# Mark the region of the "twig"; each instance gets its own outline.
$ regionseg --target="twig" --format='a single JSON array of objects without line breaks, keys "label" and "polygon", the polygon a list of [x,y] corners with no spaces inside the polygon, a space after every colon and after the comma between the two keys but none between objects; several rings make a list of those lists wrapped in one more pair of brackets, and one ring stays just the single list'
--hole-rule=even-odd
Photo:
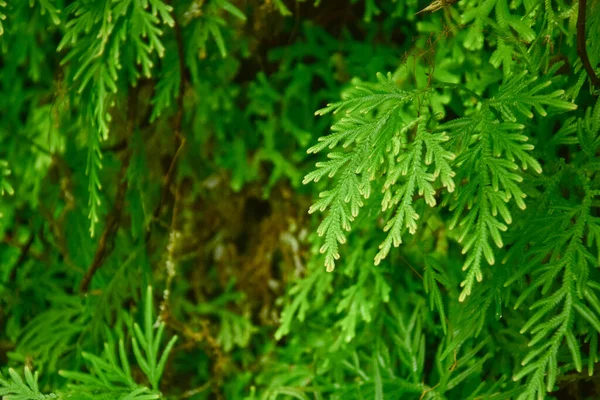
[{"label": "twig", "polygon": [[600,78],[596,75],[595,71],[590,62],[587,51],[586,42],[586,18],[587,0],[579,0],[577,27],[577,51],[585,69],[592,83],[595,87],[600,88]]},{"label": "twig", "polygon": [[427,388],[423,390],[419,399],[420,400],[422,400],[425,396],[425,395],[431,391],[435,390],[440,384],[441,383],[439,383],[432,387],[427,387]]},{"label": "twig", "polygon": [[[29,255],[33,258],[41,262],[45,263],[49,261],[44,255],[30,250],[31,244],[33,241],[31,237],[25,244],[21,244],[12,237],[7,235],[2,239],[2,243],[15,248],[19,249],[21,252],[21,256],[24,254]],[[24,260],[20,260],[21,262]]]},{"label": "twig", "polygon": [[52,158],[54,158],[55,154],[51,152],[30,138],[24,135],[18,133],[14,136],[19,140],[21,140],[27,143],[32,147]]},{"label": "twig", "polygon": [[153,217],[148,228],[146,235],[146,242],[148,242],[150,238],[152,231],[152,227],[153,223],[159,219],[163,206],[166,201],[170,186],[171,186],[173,179],[177,161],[186,143],[186,139],[182,138],[178,148],[171,161],[168,171],[163,180],[163,188],[159,202],[154,210]]},{"label": "twig", "polygon": [[201,386],[197,388],[188,390],[181,395],[181,398],[189,398],[194,396],[210,388],[211,386],[211,381],[209,380]]},{"label": "twig", "polygon": [[126,138],[122,140],[109,146],[102,147],[101,150],[103,153],[106,152],[119,152],[124,150],[127,149],[128,142]]},{"label": "twig", "polygon": [[181,235],[178,223],[180,197],[180,184],[177,184],[175,190],[175,196],[172,215],[169,240],[167,248],[166,263],[166,271],[167,275],[163,299],[160,306],[160,313],[157,320],[158,323],[169,315],[169,304],[172,282],[176,274],[177,263],[176,256],[176,249],[178,248],[179,240]]},{"label": "twig", "polygon": [[439,82],[432,86],[435,88],[451,88],[461,90],[469,94],[473,97],[480,102],[485,102],[485,99],[481,96],[472,90],[461,84],[452,83],[446,82]]},{"label": "twig", "polygon": [[10,276],[9,281],[13,281],[16,277],[17,271],[19,267],[25,260],[30,252],[30,251],[35,239],[35,234],[32,233],[29,238],[22,247],[20,247],[21,251],[19,257],[17,261],[13,267]]}]

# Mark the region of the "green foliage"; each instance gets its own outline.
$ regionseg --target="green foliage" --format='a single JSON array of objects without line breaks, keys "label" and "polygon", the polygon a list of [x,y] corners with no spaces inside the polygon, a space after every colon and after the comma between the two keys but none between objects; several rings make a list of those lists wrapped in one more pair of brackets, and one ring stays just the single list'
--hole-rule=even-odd
[{"label": "green foliage", "polygon": [[24,369],[25,382],[15,370],[9,368],[10,381],[4,380],[0,374],[0,396],[1,394],[5,400],[42,400],[56,398],[58,397],[54,394],[43,394],[39,391],[38,382],[38,373],[32,374],[31,370],[27,366]]},{"label": "green foliage", "polygon": [[101,397],[133,400],[160,399],[161,395],[159,391],[159,383],[169,355],[178,337],[174,335],[167,344],[161,354],[160,349],[165,326],[164,321],[155,326],[153,313],[152,288],[148,287],[146,294],[143,317],[143,329],[134,321],[132,329],[134,334],[131,339],[132,349],[137,363],[149,381],[151,389],[136,383],[133,377],[127,351],[122,336],[116,344],[109,330],[104,345],[104,350],[101,356],[82,352],[82,356],[90,372],[86,373],[75,371],[60,371],[61,376],[75,382],[69,386],[71,392],[68,397],[88,399]]},{"label": "green foliage", "polygon": [[445,0],[176,0],[0,0],[0,383],[0,397],[8,399],[421,399],[485,399],[600,398],[595,377],[600,356],[600,173],[600,1]]},{"label": "green foliage", "polygon": [[[308,212],[329,210],[328,214],[319,227],[319,235],[325,237],[325,244],[321,248],[328,271],[332,271],[339,256],[338,243],[345,243],[344,231],[350,231],[350,224],[358,215],[360,209],[371,196],[371,182],[381,176],[381,170],[385,170],[386,178],[382,191],[384,195],[381,204],[382,210],[397,209],[392,218],[388,220],[384,230],[389,232],[374,260],[376,265],[387,255],[392,245],[397,247],[402,242],[401,233],[404,228],[415,234],[419,217],[413,206],[413,198],[415,191],[432,207],[436,205],[434,185],[439,176],[439,184],[451,193],[454,189],[453,172],[448,161],[454,158],[453,154],[443,149],[441,144],[449,139],[442,133],[432,134],[426,131],[427,116],[407,116],[403,118],[400,107],[415,100],[420,95],[418,91],[406,92],[396,88],[392,77],[389,73],[387,77],[378,76],[379,85],[361,85],[343,101],[331,104],[318,112],[319,116],[329,112],[345,111],[346,115],[332,126],[332,134],[321,139],[321,143],[310,148],[308,153],[316,153],[327,147],[332,149],[341,144],[343,149],[353,145],[353,150],[346,152],[332,152],[328,154],[329,161],[317,164],[318,169],[305,177],[304,182],[318,181],[326,175],[331,178],[340,172],[340,177],[334,189],[322,192],[319,199]],[[379,107],[384,108],[383,112],[369,120],[352,114],[369,114]],[[415,131],[412,143],[408,144],[408,132]],[[405,177],[401,185],[395,186],[400,177]],[[428,111],[417,109],[414,114]],[[383,107],[388,103],[394,103],[389,107]]]},{"label": "green foliage", "polygon": [[4,160],[0,160],[0,194],[3,195],[6,193],[10,195],[14,195],[14,190],[9,181],[7,177],[11,175],[11,171],[8,167],[8,163]]}]

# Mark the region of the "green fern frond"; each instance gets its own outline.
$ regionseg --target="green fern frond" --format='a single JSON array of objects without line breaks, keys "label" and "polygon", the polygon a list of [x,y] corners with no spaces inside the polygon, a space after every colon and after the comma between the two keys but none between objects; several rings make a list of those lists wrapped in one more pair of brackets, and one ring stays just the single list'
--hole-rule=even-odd
[{"label": "green fern frond", "polygon": [[89,315],[85,312],[81,299],[76,296],[59,295],[54,298],[47,310],[40,313],[23,327],[19,340],[19,345],[14,351],[21,356],[34,356],[38,364],[43,366],[46,371],[56,371],[57,366],[62,358],[71,354],[75,350],[73,344],[85,330],[89,321]]},{"label": "green fern frond", "polygon": [[6,400],[39,400],[56,399],[59,397],[54,394],[42,394],[39,389],[38,384],[38,374],[37,370],[33,375],[30,369],[26,366],[24,369],[25,380],[23,380],[19,374],[11,368],[9,371],[10,380],[5,380],[0,373],[0,397]]},{"label": "green fern frond", "polygon": [[[449,138],[443,133],[432,133],[425,130],[430,113],[423,108],[423,116],[415,117],[402,111],[402,107],[424,92],[415,91],[409,92],[400,90],[390,75],[378,74],[378,84],[360,84],[340,102],[334,103],[319,111],[317,115],[344,111],[345,115],[332,126],[332,134],[319,139],[320,143],[310,148],[308,153],[315,153],[326,149],[341,148],[328,154],[329,161],[316,163],[317,169],[305,176],[303,183],[317,182],[325,176],[332,178],[337,175],[337,183],[333,189],[321,192],[319,200],[310,208],[309,212],[328,210],[328,214],[319,226],[318,233],[326,239],[320,251],[325,254],[325,264],[328,271],[332,271],[339,256],[338,245],[346,242],[345,232],[351,230],[351,224],[371,194],[371,182],[386,174],[386,179],[382,186],[383,197],[382,210],[396,209],[395,215],[388,220],[384,229],[389,232],[374,260],[377,265],[386,257],[391,247],[401,244],[401,233],[406,228],[412,233],[416,232],[418,215],[413,206],[413,197],[417,192],[432,208],[436,203],[434,182],[438,181],[450,192],[454,190],[453,172],[449,162],[455,157],[441,145]],[[412,143],[407,144],[407,137],[413,129],[415,133]]]},{"label": "green fern frond", "polygon": [[561,99],[565,93],[564,90],[556,90],[549,93],[543,90],[552,85],[552,80],[546,80],[536,84],[538,77],[529,77],[529,72],[525,70],[509,79],[500,88],[498,96],[494,97],[489,100],[489,105],[499,111],[503,119],[507,121],[516,122],[517,118],[515,111],[528,118],[533,118],[532,107],[540,116],[544,117],[548,115],[546,108],[551,106],[554,110],[571,111],[577,109],[577,105]]},{"label": "green fern frond", "polygon": [[[522,328],[521,333],[530,332],[533,336],[528,345],[533,348],[524,358],[522,362],[523,368],[512,378],[517,381],[527,376],[527,388],[518,399],[533,399],[553,390],[558,372],[560,351],[564,343],[567,345],[576,370],[582,372],[582,359],[578,338],[580,334],[575,329],[575,319],[582,317],[577,325],[587,324],[589,333],[593,335],[600,333],[600,307],[593,289],[594,283],[587,280],[589,270],[597,260],[582,243],[585,233],[593,223],[590,214],[591,205],[596,192],[588,191],[580,207],[555,211],[554,223],[549,226],[552,232],[547,239],[533,248],[531,254],[530,265],[525,267],[525,271],[532,270],[533,283],[519,297],[515,304],[515,309],[536,292],[546,293],[562,276],[560,287],[549,296],[537,300],[530,308],[534,312]],[[594,310],[589,309],[586,302],[592,305]],[[536,254],[543,256],[544,263]],[[509,282],[515,281],[514,276]]]},{"label": "green fern frond", "polygon": [[[387,255],[392,246],[397,247],[402,243],[401,235],[404,228],[408,229],[409,233],[414,234],[417,229],[417,221],[419,217],[413,206],[415,193],[422,197],[428,206],[433,207],[438,203],[435,198],[436,190],[434,183],[439,179],[440,184],[449,192],[453,192],[455,187],[453,178],[455,174],[449,162],[455,159],[454,154],[447,150],[441,145],[449,139],[445,133],[432,133],[427,131],[423,123],[416,122],[416,135],[410,149],[403,154],[399,154],[398,149],[391,153],[389,159],[389,170],[383,187],[384,195],[382,202],[382,211],[396,207],[395,215],[390,218],[384,228],[388,235],[380,246],[380,251],[375,257],[375,264],[378,265]],[[398,179],[404,177],[403,183],[397,185]],[[433,172],[429,166],[433,164]]]},{"label": "green fern frond", "polygon": [[336,312],[344,316],[335,324],[340,328],[344,341],[349,342],[355,337],[357,324],[361,320],[367,323],[371,322],[377,309],[389,301],[391,287],[386,283],[385,279],[382,275],[381,270],[372,265],[369,267],[363,267],[359,271],[356,283],[343,291],[339,302],[336,308]]},{"label": "green fern frond", "polygon": [[137,323],[133,324],[132,348],[137,363],[148,379],[152,389],[138,384],[133,378],[124,339],[120,338],[117,344],[109,331],[102,355],[98,356],[84,351],[83,357],[88,367],[89,372],[70,371],[60,371],[60,375],[74,382],[69,386],[70,392],[82,397],[91,399],[100,396],[122,400],[146,400],[162,398],[158,387],[169,354],[177,340],[177,336],[173,336],[167,344],[161,354],[160,348],[165,326],[163,322],[154,327],[152,288],[148,286],[144,303],[143,318],[143,330]]},{"label": "green fern frond", "polygon": [[225,289],[224,293],[213,301],[197,305],[189,305],[190,311],[195,310],[200,314],[217,318],[220,323],[220,327],[217,340],[226,352],[231,351],[235,346],[244,347],[248,346],[253,333],[256,331],[256,327],[248,319],[246,315],[241,315],[228,309],[230,303],[240,304],[245,300],[243,294],[234,292],[234,281],[231,281]]},{"label": "green fern frond", "polygon": [[188,24],[193,22],[194,52],[204,59],[206,52],[206,47],[209,37],[212,37],[220,53],[223,58],[227,56],[227,48],[223,34],[223,28],[227,25],[221,14],[224,12],[231,15],[241,21],[246,21],[246,16],[237,7],[227,0],[210,0],[203,4],[200,2],[193,2],[184,14],[184,24]]},{"label": "green fern frond", "polygon": [[291,302],[284,307],[281,316],[280,324],[275,334],[277,341],[290,332],[292,322],[296,317],[300,322],[304,322],[307,313],[313,304],[321,304],[323,296],[330,291],[332,276],[325,273],[322,267],[311,270],[306,277],[300,280],[290,289],[289,294],[292,298]]},{"label": "green fern frond", "polygon": [[[100,143],[107,140],[109,136],[111,117],[109,110],[114,101],[113,97],[118,92],[117,81],[119,76],[118,72],[123,66],[123,47],[129,44],[133,45],[136,54],[135,63],[141,66],[142,72],[146,77],[150,77],[150,71],[154,64],[150,56],[156,52],[160,58],[164,53],[164,46],[160,38],[162,31],[158,26],[163,23],[173,27],[174,21],[170,14],[172,8],[159,0],[141,1],[126,0],[117,2],[107,0],[95,2],[76,1],[66,9],[71,18],[66,24],[66,31],[58,47],[59,51],[65,48],[71,48],[62,62],[76,65],[72,79],[79,84],[78,92],[83,98],[88,100],[88,105],[85,109],[84,130],[89,130],[88,147],[88,162],[86,171],[89,177],[89,204],[90,234],[94,236],[95,226],[98,221],[98,208],[101,203],[99,193],[101,186],[98,172],[102,168]],[[138,76],[136,64],[124,64],[130,72],[134,83]]]},{"label": "green fern frond", "polygon": [[440,318],[440,322],[444,333],[447,333],[447,325],[445,308],[440,286],[444,288],[449,286],[449,280],[440,262],[433,255],[427,255],[425,258],[425,269],[423,277],[423,283],[425,292],[429,295],[430,307],[431,310],[437,309]]},{"label": "green fern frond", "polygon": [[177,336],[173,336],[168,342],[161,355],[159,351],[162,337],[165,327],[164,321],[155,326],[153,320],[153,306],[152,289],[149,285],[146,292],[143,331],[136,322],[133,327],[136,336],[132,339],[133,350],[138,363],[148,378],[151,384],[153,389],[158,390],[158,385],[161,377],[169,354],[174,345],[177,340]]},{"label": "green fern frond", "polygon": [[461,23],[468,26],[468,31],[465,46],[469,49],[473,50],[482,48],[484,40],[483,29],[490,23],[490,16],[493,10],[497,25],[498,31],[505,32],[512,28],[516,33],[520,39],[526,42],[532,42],[536,37],[536,32],[532,29],[535,19],[530,15],[522,16],[511,14],[508,0],[487,0],[483,1],[473,1],[465,2],[463,6],[464,10],[461,15]]},{"label": "green fern frond", "polygon": [[508,229],[507,225],[512,222],[512,216],[507,204],[512,199],[520,209],[525,209],[525,194],[521,186],[524,171],[531,167],[539,175],[542,171],[541,165],[530,153],[534,146],[527,143],[529,139],[525,125],[518,123],[519,119],[515,111],[528,118],[534,117],[530,110],[534,107],[541,116],[547,115],[546,106],[561,111],[573,110],[577,106],[559,98],[564,94],[561,90],[549,93],[542,91],[551,85],[550,79],[535,86],[536,78],[527,78],[525,72],[508,80],[500,89],[498,95],[484,102],[481,109],[472,116],[442,125],[438,129],[449,129],[453,141],[457,143],[469,143],[457,159],[455,168],[458,172],[458,179],[468,183],[458,189],[456,196],[450,207],[455,213],[450,225],[451,229],[457,226],[461,227],[459,242],[463,243],[463,251],[467,256],[463,269],[468,270],[466,278],[461,284],[463,290],[460,296],[461,301],[471,293],[474,283],[483,279],[481,266],[484,259],[490,266],[495,263],[494,251],[489,242],[493,242],[499,249],[503,247],[502,233]]},{"label": "green fern frond", "polygon": [[154,95],[151,101],[153,107],[150,119],[153,122],[162,114],[165,109],[169,108],[174,101],[179,92],[181,83],[180,69],[177,58],[178,58],[177,50],[174,47],[165,53],[165,56],[162,60]]},{"label": "green fern frond", "polygon": [[554,136],[552,140],[554,144],[558,145],[562,144],[573,145],[578,144],[582,151],[586,154],[590,161],[594,159],[597,150],[600,145],[600,100],[597,100],[595,106],[587,108],[582,118],[570,118],[566,120],[559,130]]},{"label": "green fern frond", "polygon": [[40,7],[41,13],[43,16],[47,12],[52,21],[55,25],[59,25],[61,22],[60,16],[59,18],[60,11],[54,3],[54,0],[30,0],[30,6],[33,7],[34,3],[38,3]]},{"label": "green fern frond", "polygon": [[[471,135],[473,142],[457,159],[458,179],[468,181],[465,185],[457,190],[457,195],[450,208],[455,213],[449,228],[462,227],[459,242],[463,243],[463,254],[468,253],[463,269],[468,271],[466,278],[461,284],[463,290],[460,297],[461,301],[471,293],[474,282],[482,280],[481,264],[484,258],[491,266],[496,262],[490,242],[501,248],[503,244],[501,233],[507,230],[507,224],[512,223],[512,216],[506,204],[512,197],[520,208],[525,209],[523,198],[526,196],[518,184],[524,179],[516,172],[520,169],[515,162],[518,157],[524,167],[530,166],[540,173],[541,168],[538,162],[526,152],[534,147],[523,143],[528,138],[519,132],[525,127],[512,123],[502,123],[496,120],[492,112],[487,109],[472,117],[470,122],[462,127],[465,131],[456,135]],[[444,125],[439,129],[445,129],[449,125]],[[449,127],[456,128],[456,124]]]}]

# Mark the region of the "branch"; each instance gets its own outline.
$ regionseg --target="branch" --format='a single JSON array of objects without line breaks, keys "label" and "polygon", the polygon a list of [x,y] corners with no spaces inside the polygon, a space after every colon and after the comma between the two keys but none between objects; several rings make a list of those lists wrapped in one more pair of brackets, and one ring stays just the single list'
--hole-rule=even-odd
[{"label": "branch", "polygon": [[577,51],[585,69],[592,83],[595,87],[600,88],[600,78],[596,75],[595,71],[590,62],[587,51],[585,34],[586,36],[586,27],[585,29],[586,18],[587,0],[579,0],[577,27]]},{"label": "branch", "polygon": [[35,239],[35,235],[32,233],[26,242],[22,244],[17,240],[8,234],[3,238],[1,243],[16,248],[20,250],[19,258],[18,259],[11,270],[10,276],[8,280],[9,282],[13,281],[16,277],[17,271],[19,268],[25,261],[28,256],[42,263],[49,263],[49,259],[46,258],[44,254],[38,253],[31,249]]},{"label": "branch", "polygon": [[163,206],[166,201],[167,196],[175,174],[176,167],[177,161],[184,148],[186,143],[186,140],[183,136],[179,145],[179,146],[172,159],[168,170],[163,180],[163,187],[160,200],[154,211],[153,216],[147,231],[146,236],[146,242],[148,242],[151,236],[153,223],[159,219]]},{"label": "branch", "polygon": [[175,188],[173,209],[172,214],[172,220],[170,230],[170,235],[167,248],[166,265],[166,271],[167,275],[163,299],[160,306],[160,311],[157,322],[165,319],[169,314],[169,304],[172,282],[176,274],[177,263],[176,252],[181,234],[179,230],[178,219],[180,204],[180,194],[181,184],[177,184]]}]

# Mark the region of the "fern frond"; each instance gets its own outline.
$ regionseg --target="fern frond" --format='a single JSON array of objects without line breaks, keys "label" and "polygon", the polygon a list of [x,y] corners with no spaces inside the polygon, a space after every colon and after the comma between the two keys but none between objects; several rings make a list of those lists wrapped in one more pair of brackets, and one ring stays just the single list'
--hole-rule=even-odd
[{"label": "fern frond", "polygon": [[250,341],[252,334],[256,331],[256,327],[248,319],[246,315],[241,315],[228,309],[230,303],[241,304],[245,299],[245,294],[233,291],[235,282],[231,281],[225,289],[224,293],[213,301],[196,305],[189,304],[190,311],[195,311],[202,315],[213,316],[219,320],[220,327],[217,340],[226,352],[230,352],[235,346],[246,347]]},{"label": "fern frond", "polygon": [[144,325],[143,331],[137,323],[133,324],[132,348],[138,365],[147,377],[152,389],[139,384],[134,380],[125,345],[124,339],[120,338],[116,344],[111,332],[107,330],[107,341],[104,345],[104,351],[100,357],[90,353],[84,352],[83,357],[89,369],[88,373],[76,371],[59,371],[62,376],[74,382],[69,387],[71,392],[90,399],[102,396],[124,400],[146,400],[162,398],[159,389],[159,384],[168,356],[178,337],[174,335],[167,344],[161,354],[160,348],[165,326],[162,322],[155,327],[153,321],[153,308],[152,287],[147,287],[143,313]]},{"label": "fern frond", "polygon": [[[593,282],[587,282],[588,271],[595,259],[582,244],[582,240],[591,223],[590,208],[595,191],[588,191],[581,205],[577,207],[554,211],[557,215],[549,229],[554,232],[545,240],[533,246],[530,263],[538,264],[532,271],[533,283],[517,300],[515,308],[538,291],[544,293],[552,287],[558,277],[562,275],[562,282],[559,289],[554,291],[552,295],[535,301],[530,309],[535,311],[521,329],[521,333],[530,332],[533,336],[528,345],[532,348],[522,361],[523,368],[512,378],[516,381],[528,376],[526,389],[518,399],[533,399],[553,390],[559,364],[559,353],[565,343],[568,348],[576,370],[581,372],[583,363],[575,323],[578,315],[587,323],[592,335],[600,333],[600,306],[593,291]],[[548,262],[543,265],[541,257],[535,257],[539,252]],[[592,305],[594,311],[589,309],[585,301]],[[513,277],[509,282],[515,281]]]},{"label": "fern frond", "polygon": [[533,114],[530,109],[535,109],[538,114],[543,117],[549,115],[545,108],[550,107],[556,110],[567,111],[571,111],[577,109],[577,105],[560,99],[565,94],[564,90],[556,90],[549,93],[543,91],[553,84],[551,80],[546,80],[536,84],[538,77],[536,76],[529,77],[529,71],[525,70],[519,74],[512,77],[505,82],[501,87],[498,96],[494,97],[489,100],[489,105],[498,110],[503,118],[508,121],[517,122],[517,117],[515,111],[528,118],[533,118]]},{"label": "fern frond", "polygon": [[169,341],[160,355],[159,349],[165,326],[164,322],[160,322],[157,326],[154,326],[153,319],[153,306],[152,289],[149,285],[146,292],[143,331],[136,322],[133,327],[136,336],[132,339],[133,350],[138,363],[144,372],[148,377],[153,388],[158,391],[158,384],[162,375],[169,354],[177,340],[177,336],[173,336]]},{"label": "fern frond", "polygon": [[54,298],[49,308],[32,319],[22,330],[16,350],[17,354],[33,356],[39,364],[44,366],[46,371],[55,371],[60,360],[74,350],[73,345],[85,330],[89,321],[89,315],[85,312],[80,298],[76,296],[59,295]]},{"label": "fern frond", "polygon": [[[101,186],[98,175],[102,165],[101,158],[100,143],[108,139],[111,119],[109,109],[117,92],[118,71],[123,66],[122,51],[124,45],[131,43],[135,50],[137,65],[141,65],[142,73],[148,78],[154,64],[150,57],[155,51],[160,58],[164,53],[164,47],[160,38],[162,31],[159,26],[162,22],[173,27],[174,21],[170,15],[171,7],[158,0],[140,2],[129,0],[116,2],[104,0],[95,2],[77,1],[68,6],[66,11],[72,17],[66,24],[66,31],[58,47],[59,51],[65,48],[71,48],[62,62],[76,64],[72,80],[79,83],[78,92],[87,102],[84,112],[84,131],[89,131],[88,144],[88,163],[86,171],[89,177],[89,204],[90,234],[94,236],[95,226],[98,221],[98,208],[101,204],[99,193]],[[134,79],[139,76],[135,65],[125,64]]]},{"label": "fern frond", "polygon": [[460,226],[461,230],[459,242],[463,243],[463,254],[468,253],[462,270],[468,270],[466,278],[461,284],[463,290],[460,296],[461,302],[470,294],[475,281],[481,281],[483,277],[481,267],[484,258],[490,266],[496,262],[490,242],[501,248],[503,244],[501,233],[507,230],[507,224],[512,223],[512,217],[506,203],[512,198],[521,209],[526,208],[523,199],[525,195],[519,185],[523,178],[518,172],[519,168],[515,161],[520,160],[523,170],[530,166],[539,173],[541,168],[538,162],[526,152],[534,147],[526,144],[527,138],[519,132],[525,127],[519,124],[499,122],[488,108],[482,111],[460,125],[442,125],[440,129],[460,127],[464,132],[458,132],[454,135],[471,136],[472,144],[457,158],[458,180],[467,180],[466,184],[457,191],[457,195],[450,208],[455,212],[449,228]]},{"label": "fern frond", "polygon": [[[390,158],[386,181],[383,186],[384,196],[382,203],[382,211],[396,207],[395,215],[387,222],[383,230],[389,232],[386,238],[380,246],[380,251],[375,257],[375,264],[378,265],[387,255],[392,246],[397,247],[402,243],[401,233],[405,227],[413,235],[417,229],[417,221],[419,217],[413,206],[415,192],[424,198],[425,202],[431,207],[435,206],[437,202],[435,198],[436,190],[433,184],[438,178],[442,186],[449,192],[453,192],[455,187],[453,178],[455,174],[449,162],[455,158],[454,154],[446,150],[442,145],[448,138],[445,133],[431,133],[426,131],[423,123],[417,122],[416,135],[410,149],[402,155],[392,151]],[[405,177],[403,182],[397,186],[397,182],[400,177]],[[429,170],[432,163],[435,170]]]},{"label": "fern frond", "polygon": [[551,85],[551,80],[535,85],[537,78],[527,78],[525,72],[510,79],[500,87],[498,95],[484,102],[481,109],[472,116],[442,125],[438,129],[449,129],[455,143],[468,143],[456,161],[459,179],[468,182],[458,190],[454,201],[449,208],[455,212],[450,228],[461,227],[459,242],[463,243],[463,251],[467,256],[463,269],[468,270],[466,278],[461,284],[463,290],[460,296],[461,301],[470,294],[475,282],[483,279],[481,265],[484,259],[490,266],[495,263],[494,251],[489,242],[493,242],[499,249],[503,247],[502,233],[513,220],[507,203],[512,200],[521,209],[525,209],[525,194],[521,186],[524,171],[531,167],[538,175],[542,172],[541,165],[530,153],[534,146],[527,143],[529,139],[525,125],[519,123],[519,117],[515,112],[528,118],[534,117],[531,111],[532,107],[542,116],[548,115],[545,107],[551,107],[556,110],[564,111],[576,109],[575,105],[559,98],[565,94],[561,90],[548,93],[543,90]]},{"label": "fern frond", "polygon": [[225,20],[220,15],[224,12],[233,16],[241,21],[245,21],[246,17],[239,9],[230,2],[226,0],[210,0],[205,4],[193,2],[189,8],[184,14],[184,23],[187,24],[193,21],[194,53],[199,54],[202,59],[206,54],[206,45],[210,36],[214,40],[220,53],[223,58],[227,56],[227,49],[222,31],[226,24]]},{"label": "fern frond", "polygon": [[[356,282],[342,292],[342,296],[336,308],[336,312],[343,315],[341,319],[335,325],[340,327],[343,339],[347,342],[350,342],[355,337],[357,324],[361,320],[369,324],[373,319],[376,311],[385,303],[389,302],[391,288],[385,280],[380,269],[372,266],[360,268]],[[372,257],[372,253],[368,256]]]},{"label": "fern frond", "polygon": [[311,270],[306,277],[296,282],[294,286],[290,289],[289,294],[292,298],[291,302],[284,307],[281,316],[280,324],[275,334],[275,338],[278,340],[289,333],[294,318],[297,318],[299,322],[304,322],[307,312],[311,309],[311,305],[322,303],[321,298],[330,291],[332,276],[325,273],[322,267]]},{"label": "fern frond", "polygon": [[9,371],[10,380],[5,380],[0,373],[0,397],[6,400],[40,400],[55,399],[59,397],[55,394],[42,394],[39,389],[38,384],[38,372],[32,373],[29,367],[25,366],[24,371],[25,380],[24,381],[17,372],[11,368]]},{"label": "fern frond", "polygon": [[427,255],[425,258],[425,269],[423,277],[423,283],[425,292],[429,295],[430,309],[432,310],[437,309],[440,318],[440,322],[444,333],[447,333],[447,325],[445,308],[440,286],[445,287],[449,287],[449,280],[439,261],[431,255]]},{"label": "fern frond", "polygon": [[[441,145],[448,140],[446,134],[427,132],[426,127],[430,114],[426,109],[421,110],[424,115],[416,117],[402,111],[402,107],[423,92],[407,92],[398,88],[390,75],[378,74],[378,84],[360,84],[342,100],[318,111],[316,115],[344,111],[346,115],[332,126],[332,134],[319,139],[320,143],[310,148],[308,153],[315,153],[328,148],[332,149],[341,147],[340,151],[333,151],[328,154],[330,161],[317,163],[317,169],[306,176],[303,182],[319,181],[324,176],[332,177],[337,176],[337,183],[333,189],[322,192],[318,201],[310,208],[309,212],[328,210],[328,214],[319,226],[318,233],[326,239],[320,251],[325,254],[325,264],[328,271],[332,271],[339,256],[338,244],[346,241],[345,232],[351,230],[351,223],[358,215],[359,211],[371,194],[371,182],[385,175],[386,179],[382,186],[383,197],[381,210],[396,209],[395,215],[388,220],[384,229],[389,232],[374,260],[378,265],[387,255],[392,246],[398,246],[401,242],[402,231],[406,228],[413,234],[416,230],[419,216],[413,207],[414,195],[422,196],[427,204],[432,207],[436,204],[434,182],[438,181],[450,192],[454,190],[454,173],[449,163],[455,156]],[[413,129],[415,133],[412,143],[407,143],[406,137]],[[360,114],[374,115],[370,118],[361,117]]]}]

